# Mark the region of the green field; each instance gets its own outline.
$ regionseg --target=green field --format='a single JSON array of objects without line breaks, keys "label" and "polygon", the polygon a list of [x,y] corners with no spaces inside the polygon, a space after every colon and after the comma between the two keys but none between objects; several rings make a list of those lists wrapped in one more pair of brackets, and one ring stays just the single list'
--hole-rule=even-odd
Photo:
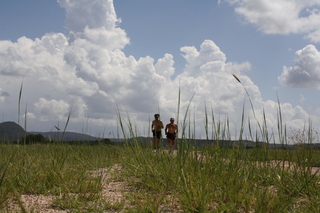
[{"label": "green field", "polygon": [[[0,145],[0,212],[41,212],[45,209],[60,212],[320,212],[320,179],[316,167],[320,165],[320,150],[299,147],[293,150],[271,149],[264,147],[251,149],[233,148],[226,148],[214,145],[199,149],[186,140],[179,140],[178,149],[170,155],[164,147],[154,154],[150,146],[141,147],[138,143],[128,145],[67,145],[63,144],[19,145]],[[45,206],[36,203],[28,203],[28,198],[49,200]]]},{"label": "green field", "polygon": [[[0,143],[0,212],[162,212],[274,212],[320,212],[320,178],[318,170],[320,163],[320,150],[310,145],[319,142],[315,139],[318,133],[312,128],[311,122],[301,130],[294,130],[291,136],[287,134],[286,126],[282,121],[280,102],[277,115],[278,123],[276,133],[268,133],[267,120],[264,113],[260,122],[257,118],[249,94],[247,93],[255,123],[246,122],[243,105],[237,140],[239,145],[226,147],[214,143],[222,140],[231,141],[228,117],[224,122],[215,119],[213,112],[204,112],[204,128],[209,145],[200,148],[195,145],[195,126],[190,118],[189,103],[182,121],[176,119],[179,124],[179,139],[175,151],[170,155],[164,146],[154,154],[151,141],[146,143],[136,136],[135,128],[130,120],[124,121],[118,110],[117,115],[120,127],[126,143],[112,144],[69,144],[59,141],[44,143],[33,142],[29,144],[24,136],[22,145]],[[256,146],[245,149],[240,144],[247,140],[258,143],[264,141],[264,146]],[[268,146],[277,142],[281,145],[293,144],[294,149],[286,150],[285,146],[273,150]],[[180,115],[180,92],[176,115]],[[20,113],[21,85],[18,108]],[[64,130],[66,130],[70,117],[70,112]]]}]

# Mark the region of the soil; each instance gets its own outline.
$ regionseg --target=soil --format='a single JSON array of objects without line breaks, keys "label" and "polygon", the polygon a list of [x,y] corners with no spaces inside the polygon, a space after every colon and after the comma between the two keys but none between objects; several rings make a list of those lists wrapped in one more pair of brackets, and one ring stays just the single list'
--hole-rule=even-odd
[{"label": "soil", "polygon": [[[128,186],[126,182],[116,180],[113,175],[116,172],[122,171],[120,165],[117,164],[109,168],[103,168],[96,171],[91,171],[91,175],[101,175],[104,181],[102,195],[110,204],[114,204],[120,202],[124,202],[126,206],[130,205],[126,201],[123,194],[130,191],[130,187]],[[61,210],[57,209],[52,206],[52,201],[58,197],[53,196],[35,195],[21,195],[21,200],[22,204],[27,212],[59,213],[70,212],[66,210]],[[21,212],[20,206],[16,198],[8,200],[7,212]],[[272,161],[271,164],[274,165],[284,165],[284,167],[289,169],[293,167],[293,163],[286,162]],[[320,167],[312,167],[310,171],[314,174],[316,173],[319,174]],[[173,212],[172,208],[165,207],[167,212]],[[176,211],[174,212],[181,212],[179,208],[173,207]],[[117,212],[124,212],[122,210]]]},{"label": "soil", "polygon": [[[106,169],[100,169],[96,171],[90,172],[94,175],[101,174],[104,181],[102,195],[108,202],[112,204],[116,202],[123,201],[125,202],[124,198],[123,193],[129,190],[129,188],[125,182],[121,182],[115,181],[112,175],[116,170],[121,170],[120,166],[116,164],[110,168]],[[24,207],[27,212],[55,213],[59,213],[70,212],[66,210],[61,210],[57,209],[52,206],[52,201],[58,197],[54,196],[33,195],[21,195],[20,199]],[[7,208],[5,212],[21,212],[20,205],[16,199],[9,199]]]}]

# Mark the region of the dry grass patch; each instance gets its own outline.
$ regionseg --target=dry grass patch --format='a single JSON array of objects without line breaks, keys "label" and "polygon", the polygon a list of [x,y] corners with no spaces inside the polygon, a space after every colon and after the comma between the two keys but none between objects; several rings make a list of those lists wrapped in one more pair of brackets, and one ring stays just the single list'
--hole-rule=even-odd
[{"label": "dry grass patch", "polygon": [[[123,193],[129,192],[129,186],[124,182],[116,180],[115,175],[116,174],[121,171],[120,165],[116,164],[109,168],[102,168],[98,170],[89,172],[94,176],[98,176],[101,175],[102,179],[102,187],[101,198],[96,201],[91,202],[91,205],[99,205],[100,200],[104,202],[103,208],[108,208],[113,209],[112,212],[121,212],[126,203]],[[65,197],[74,197],[75,199],[80,196],[76,194],[70,194],[63,196],[29,195],[20,195],[19,200],[15,198],[9,198],[4,206],[0,210],[0,212],[36,212],[53,213],[57,213],[70,212],[70,209],[62,209],[56,203],[56,201]],[[83,210],[88,211],[87,208]]]},{"label": "dry grass patch", "polygon": [[23,212],[23,209],[28,212],[36,212],[55,213],[59,213],[66,212],[68,211],[53,209],[52,206],[52,201],[57,198],[56,197],[56,196],[33,195],[21,195],[20,197],[20,201],[21,203],[19,205],[19,200],[15,199],[12,198],[7,200],[7,206],[3,208],[1,212]]}]

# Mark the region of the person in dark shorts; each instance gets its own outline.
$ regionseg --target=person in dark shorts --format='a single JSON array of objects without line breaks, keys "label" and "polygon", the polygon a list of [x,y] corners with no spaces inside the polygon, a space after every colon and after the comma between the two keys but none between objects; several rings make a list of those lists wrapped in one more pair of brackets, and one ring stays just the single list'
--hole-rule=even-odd
[{"label": "person in dark shorts", "polygon": [[155,114],[155,116],[154,114],[155,120],[152,121],[152,123],[151,127],[153,135],[153,140],[154,152],[155,152],[157,151],[155,150],[160,148],[160,145],[161,131],[164,127],[163,122],[159,119],[160,115],[159,114]]},{"label": "person in dark shorts", "polygon": [[169,150],[169,153],[171,153],[173,148],[175,145],[176,141],[176,137],[178,133],[178,125],[174,123],[174,118],[170,118],[170,123],[166,125],[165,129],[165,133],[167,137],[167,141]]}]

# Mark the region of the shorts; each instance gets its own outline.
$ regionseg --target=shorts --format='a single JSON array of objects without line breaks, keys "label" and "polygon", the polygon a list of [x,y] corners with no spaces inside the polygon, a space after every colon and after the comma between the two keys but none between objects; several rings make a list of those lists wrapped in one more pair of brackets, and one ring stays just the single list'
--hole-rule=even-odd
[{"label": "shorts", "polygon": [[175,140],[176,136],[176,134],[174,133],[167,133],[167,139]]},{"label": "shorts", "polygon": [[161,137],[161,131],[157,131],[153,130],[152,133],[153,131],[153,137],[157,137],[157,139],[160,139]]}]

